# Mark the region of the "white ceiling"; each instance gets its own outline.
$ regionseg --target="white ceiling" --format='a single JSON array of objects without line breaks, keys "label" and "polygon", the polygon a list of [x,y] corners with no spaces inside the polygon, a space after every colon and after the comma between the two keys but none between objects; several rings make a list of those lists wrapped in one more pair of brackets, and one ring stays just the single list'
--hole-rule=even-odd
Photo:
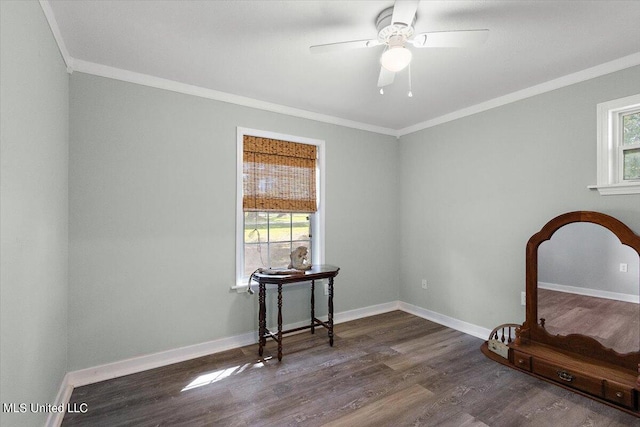
[{"label": "white ceiling", "polygon": [[375,20],[381,10],[393,5],[393,1],[208,1],[181,0],[106,1],[51,0],[41,1],[51,23],[59,28],[58,40],[64,53],[78,71],[103,70],[95,74],[127,75],[122,70],[155,77],[276,105],[388,130],[393,134],[480,104],[487,104],[498,98],[606,63],[623,64],[620,68],[640,63],[640,1],[421,1],[417,13],[416,32],[475,29],[490,29],[489,39],[483,47],[464,49],[415,49],[411,66],[413,98],[407,97],[408,81],[406,70],[398,74],[393,85],[386,88],[384,96],[378,93],[377,83],[382,47],[312,55],[308,50],[311,45],[376,37]]}]

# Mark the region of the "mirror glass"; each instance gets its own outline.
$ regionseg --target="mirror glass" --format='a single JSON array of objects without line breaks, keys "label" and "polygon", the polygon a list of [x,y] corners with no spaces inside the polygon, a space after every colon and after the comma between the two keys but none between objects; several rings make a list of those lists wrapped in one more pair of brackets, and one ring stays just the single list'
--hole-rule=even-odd
[{"label": "mirror glass", "polygon": [[538,249],[538,322],[552,335],[582,334],[596,339],[604,346],[622,354],[640,350],[640,257],[634,249],[620,243],[619,239],[605,227],[587,222],[579,222],[566,225],[557,230],[550,240],[543,242]]}]

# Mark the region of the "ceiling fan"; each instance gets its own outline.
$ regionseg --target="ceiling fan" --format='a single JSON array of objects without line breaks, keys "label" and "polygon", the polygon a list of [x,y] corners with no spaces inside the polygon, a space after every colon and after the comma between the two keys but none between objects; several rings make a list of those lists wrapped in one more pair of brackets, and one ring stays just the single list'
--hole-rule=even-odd
[{"label": "ceiling fan", "polygon": [[[378,82],[380,93],[384,93],[383,88],[393,83],[396,72],[400,71],[409,65],[413,53],[407,48],[407,44],[417,48],[470,47],[479,45],[487,41],[489,30],[486,29],[414,33],[414,27],[419,0],[397,0],[394,5],[382,11],[376,19],[377,38],[366,40],[357,40],[310,46],[310,52],[316,54],[358,48],[365,48],[383,45],[387,46],[380,58],[381,67]],[[408,96],[412,96],[410,89]]]}]

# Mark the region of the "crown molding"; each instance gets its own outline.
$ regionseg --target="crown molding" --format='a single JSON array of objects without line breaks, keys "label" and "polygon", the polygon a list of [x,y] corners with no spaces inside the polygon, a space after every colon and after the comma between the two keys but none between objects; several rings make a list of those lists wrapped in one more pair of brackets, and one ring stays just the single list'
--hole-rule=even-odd
[{"label": "crown molding", "polygon": [[66,67],[68,73],[71,74],[73,71],[73,65],[74,59],[70,55],[66,46],[58,25],[55,16],[48,0],[38,0],[51,30]]},{"label": "crown molding", "polygon": [[640,65],[640,52],[630,55],[552,80],[484,102],[423,122],[398,130],[398,137],[406,135],[441,124],[455,120],[481,112],[551,91],[635,66]]},{"label": "crown molding", "polygon": [[67,72],[70,74],[76,71],[171,91],[234,104],[287,115],[386,135],[399,137],[397,130],[355,121],[296,108],[214,90],[157,77],[81,60],[73,58],[66,47],[55,16],[48,0],[38,0],[41,6],[67,68]]},{"label": "crown molding", "polygon": [[176,81],[139,73],[82,60],[74,59],[73,62],[75,71],[118,80],[190,95],[248,107],[331,124],[397,137],[397,131],[393,129],[377,126],[291,107],[219,91],[183,83]]}]

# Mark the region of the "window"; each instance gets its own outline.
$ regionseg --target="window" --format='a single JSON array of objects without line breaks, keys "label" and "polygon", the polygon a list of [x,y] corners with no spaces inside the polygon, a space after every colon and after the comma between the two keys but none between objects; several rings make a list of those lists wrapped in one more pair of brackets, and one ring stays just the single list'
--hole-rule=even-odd
[{"label": "window", "polygon": [[286,267],[290,261],[289,255],[297,246],[306,246],[309,251],[309,260],[314,264],[321,264],[324,259],[324,171],[324,141],[238,127],[237,136],[237,198],[236,241],[236,289],[246,288],[249,275],[259,267],[273,268]]},{"label": "window", "polygon": [[603,103],[597,105],[598,119],[598,184],[592,188],[597,188],[602,195],[620,194],[640,194],[640,94]]}]

